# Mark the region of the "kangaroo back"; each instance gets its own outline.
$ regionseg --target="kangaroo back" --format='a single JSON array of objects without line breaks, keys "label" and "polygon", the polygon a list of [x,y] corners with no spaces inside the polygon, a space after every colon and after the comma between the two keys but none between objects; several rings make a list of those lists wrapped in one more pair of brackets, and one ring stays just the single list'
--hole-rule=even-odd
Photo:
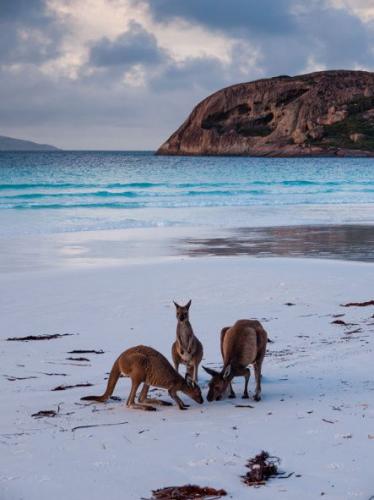
[{"label": "kangaroo back", "polygon": [[242,366],[247,366],[255,361],[257,356],[259,346],[257,329],[260,324],[258,321],[246,320],[238,320],[232,327],[223,329],[221,333],[221,348],[223,356],[224,366],[230,364]]}]

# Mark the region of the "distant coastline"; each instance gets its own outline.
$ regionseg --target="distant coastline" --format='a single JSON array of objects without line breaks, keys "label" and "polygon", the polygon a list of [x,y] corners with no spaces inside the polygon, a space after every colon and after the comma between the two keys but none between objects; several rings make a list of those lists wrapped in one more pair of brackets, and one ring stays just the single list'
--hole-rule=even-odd
[{"label": "distant coastline", "polygon": [[0,152],[14,152],[23,151],[27,152],[38,151],[60,151],[62,150],[52,145],[44,144],[40,144],[32,141],[14,138],[0,135]]}]

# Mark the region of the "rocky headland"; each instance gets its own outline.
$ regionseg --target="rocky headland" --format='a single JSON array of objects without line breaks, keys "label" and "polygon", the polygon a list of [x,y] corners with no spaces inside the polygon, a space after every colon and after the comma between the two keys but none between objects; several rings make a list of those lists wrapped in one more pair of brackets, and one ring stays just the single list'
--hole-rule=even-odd
[{"label": "rocky headland", "polygon": [[187,119],[158,150],[156,154],[167,155],[231,155],[278,156],[374,156],[374,73],[361,71],[332,70],[291,77],[286,75],[233,85],[218,91],[205,99],[197,105]]}]

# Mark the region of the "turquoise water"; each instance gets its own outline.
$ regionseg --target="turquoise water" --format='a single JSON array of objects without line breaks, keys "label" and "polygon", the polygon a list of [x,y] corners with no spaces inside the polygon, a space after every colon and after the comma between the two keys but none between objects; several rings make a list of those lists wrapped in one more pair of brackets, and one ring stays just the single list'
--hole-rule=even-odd
[{"label": "turquoise water", "polygon": [[0,153],[0,218],[2,234],[32,233],[181,225],[258,225],[262,222],[278,224],[297,223],[298,216],[311,222],[320,222],[328,213],[328,222],[347,222],[353,216],[354,221],[374,222],[374,159],[351,159],[320,158],[304,159],[281,159],[214,157],[158,157],[149,152],[47,152],[42,153]]}]

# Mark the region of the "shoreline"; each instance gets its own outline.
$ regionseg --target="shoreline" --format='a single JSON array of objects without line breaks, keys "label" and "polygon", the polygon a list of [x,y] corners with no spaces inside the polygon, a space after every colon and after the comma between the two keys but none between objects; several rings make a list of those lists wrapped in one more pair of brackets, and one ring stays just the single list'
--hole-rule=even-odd
[{"label": "shoreline", "polygon": [[366,224],[305,224],[301,225],[228,228],[196,227],[177,227],[122,229],[73,232],[44,235],[27,235],[1,239],[0,252],[0,274],[31,272],[56,268],[63,269],[86,267],[109,267],[149,261],[156,262],[181,258],[193,258],[205,256],[217,257],[226,256],[245,255],[255,258],[272,258],[276,257],[310,259],[326,259],[351,261],[374,262],[374,225]]}]

